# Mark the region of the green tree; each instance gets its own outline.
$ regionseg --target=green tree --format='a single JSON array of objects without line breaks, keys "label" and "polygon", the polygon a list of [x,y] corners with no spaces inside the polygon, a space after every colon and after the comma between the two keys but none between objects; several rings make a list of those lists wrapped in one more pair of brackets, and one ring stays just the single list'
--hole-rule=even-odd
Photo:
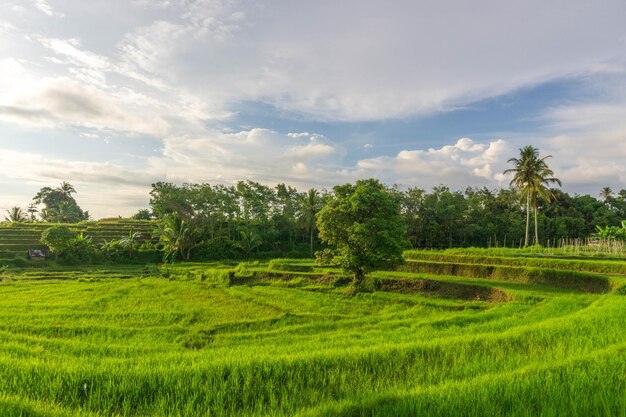
[{"label": "green tree", "polygon": [[26,214],[21,208],[16,206],[17,207],[13,207],[9,210],[7,210],[7,216],[5,216],[5,221],[10,222],[23,222],[28,221]]},{"label": "green tree", "polygon": [[64,181],[58,188],[54,189],[47,187],[42,188],[35,196],[33,200],[35,204],[43,204],[44,206],[40,213],[43,221],[59,223],[73,223],[89,219],[89,213],[82,210],[78,205],[72,194],[76,193],[74,186]]},{"label": "green tree", "polygon": [[375,269],[396,264],[402,262],[402,252],[409,244],[406,238],[405,222],[400,213],[399,200],[384,186],[376,179],[358,180],[356,185],[348,184],[334,187],[333,194],[329,196],[325,206],[317,213],[317,225],[321,240],[327,243],[340,260],[340,264],[345,272],[353,275],[355,285],[360,285],[366,273]]},{"label": "green tree", "polygon": [[163,246],[165,260],[171,260],[179,254],[185,260],[190,260],[192,249],[201,243],[201,231],[188,221],[184,220],[176,213],[166,215],[160,220],[157,233],[159,237],[159,241]]},{"label": "green tree", "polygon": [[309,235],[309,243],[310,255],[313,256],[314,250],[314,234],[316,226],[316,214],[321,209],[322,201],[318,191],[314,189],[310,189],[305,195],[302,201],[301,218],[304,223]]},{"label": "green tree", "polygon": [[58,256],[70,249],[72,242],[78,235],[65,226],[53,226],[43,231],[40,241],[49,248],[51,252]]},{"label": "green tree", "polygon": [[128,256],[132,258],[133,251],[139,244],[142,233],[129,231],[128,235],[120,239],[119,242],[120,246],[128,251]]},{"label": "green tree", "polygon": [[65,181],[63,181],[58,189],[67,197],[71,197],[72,195],[76,193],[76,191],[74,187],[69,183]]},{"label": "green tree", "polygon": [[141,209],[131,217],[133,218],[131,219],[138,220],[150,220],[154,217],[153,216],[149,209]]},{"label": "green tree", "polygon": [[240,231],[241,239],[235,243],[235,247],[241,250],[247,259],[249,259],[253,251],[260,246],[261,246],[262,242],[260,238],[254,231],[247,233],[244,230]]},{"label": "green tree", "polygon": [[530,216],[531,204],[533,208],[535,216],[535,244],[539,244],[538,233],[538,224],[537,220],[538,204],[538,199],[550,199],[552,195],[547,185],[557,183],[560,187],[561,183],[557,178],[553,177],[554,173],[548,166],[545,160],[551,157],[551,155],[540,158],[538,149],[529,145],[520,149],[520,154],[519,158],[511,158],[506,162],[513,163],[514,167],[510,169],[505,170],[503,174],[514,174],[510,184],[515,187],[521,192],[526,204],[526,226],[524,246],[528,246],[529,242]]},{"label": "green tree", "polygon": [[610,187],[606,186],[608,187],[603,187],[599,195],[600,198],[603,203],[608,206],[612,206],[611,205],[613,198],[613,191]]},{"label": "green tree", "polygon": [[36,222],[37,220],[36,213],[39,211],[34,203],[31,203],[28,207],[27,211],[28,213],[29,221],[32,222]]}]

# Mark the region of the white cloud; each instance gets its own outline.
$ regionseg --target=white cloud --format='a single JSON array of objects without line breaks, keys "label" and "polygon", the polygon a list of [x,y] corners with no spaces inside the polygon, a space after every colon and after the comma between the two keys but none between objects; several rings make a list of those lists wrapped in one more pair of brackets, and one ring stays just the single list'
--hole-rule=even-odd
[{"label": "white cloud", "polygon": [[286,1],[266,2],[208,1],[135,3],[140,6],[169,12],[118,36],[120,66],[147,80],[155,80],[200,97],[209,113],[228,115],[243,101],[264,101],[281,109],[327,120],[375,120],[424,114],[454,108],[520,88],[564,77],[614,71],[614,60],[626,59],[622,38],[626,32],[621,18],[626,12],[624,3],[617,1],[594,5],[578,2],[576,7],[564,0],[541,5],[542,14],[536,13],[538,5],[533,1],[504,5],[496,0],[482,0],[477,4],[449,1],[430,3],[401,2],[390,5],[368,1],[321,2],[295,3]]},{"label": "white cloud", "polygon": [[[388,120],[449,110],[486,98],[555,80],[578,79],[597,100],[557,107],[545,114],[546,131],[533,135],[534,144],[555,155],[552,166],[566,183],[595,187],[602,181],[618,189],[624,183],[626,160],[626,82],[620,81],[625,75],[626,3],[616,0],[599,3],[566,0],[505,3],[495,0],[386,3],[356,0],[315,2],[216,0],[112,1],[87,7],[79,0],[65,1],[63,25],[47,16],[61,16],[46,0],[30,0],[41,13],[31,13],[13,4],[0,4],[0,121],[51,129],[41,136],[53,138],[55,131],[73,132],[85,127],[95,135],[115,131],[130,136],[151,135],[163,140],[163,156],[133,155],[143,161],[142,172],[94,162],[66,161],[20,157],[28,171],[39,172],[37,181],[64,176],[61,167],[68,162],[68,172],[76,178],[83,174],[90,183],[121,184],[120,189],[143,187],[150,178],[177,181],[230,181],[247,177],[271,183],[290,181],[296,185],[330,185],[367,176],[380,176],[384,181],[428,187],[443,182],[452,186],[505,184],[502,162],[515,154],[510,137],[486,142],[462,138],[453,144],[424,150],[418,143],[392,156],[379,154],[390,145],[367,133],[367,123],[358,126],[364,138],[340,137],[371,157],[348,163],[343,159],[350,151],[330,137],[308,132],[279,133],[271,130],[228,125],[231,117],[241,110],[241,102],[264,103],[275,106],[279,117],[286,112],[308,130],[316,129],[315,120],[352,121]],[[86,147],[84,160],[96,158]],[[604,85],[596,85],[594,80],[612,78]],[[131,176],[133,184],[123,183],[124,176]]]},{"label": "white cloud", "polygon": [[504,163],[511,152],[510,146],[503,140],[499,139],[486,143],[478,143],[468,138],[461,138],[453,145],[447,145],[440,148],[431,148],[427,150],[402,150],[395,157],[381,156],[358,161],[355,174],[362,176],[375,176],[380,177],[388,181],[405,185],[416,185],[427,188],[442,183],[455,187],[462,187],[470,185],[482,185],[497,186],[501,178],[495,174],[504,171]]},{"label": "white cloud", "polygon": [[51,127],[61,127],[65,124],[82,126],[99,129],[112,129],[125,132],[159,135],[167,133],[169,126],[162,114],[167,112],[164,106],[150,98],[131,91],[107,91],[65,77],[55,78],[30,79],[26,76],[20,80],[21,84],[17,83],[0,92],[0,119],[31,125]]},{"label": "white cloud", "polygon": [[63,13],[55,12],[51,6],[44,0],[31,0],[33,6],[48,16],[53,17],[58,17],[60,18],[65,16]]},{"label": "white cloud", "polygon": [[[323,142],[319,139],[310,139],[310,134],[295,138],[291,135],[285,135],[266,129],[254,129],[232,133],[213,131],[202,137],[197,138],[181,137],[165,138],[165,146],[162,158],[151,158],[152,171],[166,172],[169,180],[180,182],[196,182],[201,181],[216,182],[232,182],[242,179],[256,179],[272,183],[286,181],[295,184],[310,184],[316,181],[326,184],[325,167],[338,165],[340,161],[341,151],[329,142]],[[315,169],[321,177],[311,178],[303,174],[311,172],[307,167],[308,162],[315,162]]]},{"label": "white cloud", "polygon": [[[534,1],[504,5],[497,0],[481,0],[478,5],[450,0],[432,3],[400,1],[392,6],[371,1],[313,2],[298,4],[283,0],[272,2],[245,2],[238,0],[160,1],[113,2],[110,7],[125,18],[113,19],[107,37],[79,31],[77,21],[97,23],[98,14],[88,14],[69,0],[66,33],[76,32],[74,37],[34,34],[25,35],[56,55],[49,57],[32,48],[28,69],[33,78],[64,76],[120,95],[129,89],[160,102],[172,103],[170,115],[183,123],[176,135],[189,135],[189,122],[196,127],[205,121],[225,119],[233,115],[242,101],[259,101],[311,118],[346,121],[379,120],[445,111],[506,92],[560,78],[601,73],[617,73],[626,57],[622,16],[626,15],[626,4],[617,0],[599,5],[561,0],[541,5],[541,15]],[[45,0],[32,0],[34,5],[48,14],[55,13]],[[61,64],[65,66],[65,73],[59,74]]]},{"label": "white cloud", "polygon": [[577,190],[595,195],[602,186],[610,186],[617,190],[626,188],[626,101],[609,103],[577,103],[553,109],[545,114],[544,118],[549,124],[550,129],[559,133],[543,140],[549,152],[555,156],[555,162],[560,168],[562,181]]},{"label": "white cloud", "polygon": [[82,50],[80,47],[80,42],[77,38],[63,39],[39,37],[38,40],[44,46],[57,54],[68,58],[69,62],[100,70],[106,70],[109,66],[108,60],[106,57],[95,54],[91,52]]}]

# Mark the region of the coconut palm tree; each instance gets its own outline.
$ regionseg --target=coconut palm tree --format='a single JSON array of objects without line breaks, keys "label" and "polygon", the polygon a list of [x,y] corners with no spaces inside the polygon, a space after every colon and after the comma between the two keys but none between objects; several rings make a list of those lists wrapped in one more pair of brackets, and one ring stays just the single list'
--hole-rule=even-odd
[{"label": "coconut palm tree", "polygon": [[547,168],[540,172],[537,181],[533,186],[534,190],[531,203],[534,210],[534,229],[535,235],[534,244],[539,244],[538,223],[538,200],[542,200],[549,202],[556,197],[555,196],[548,186],[555,183],[561,186],[561,181],[558,179],[553,177],[554,173],[548,168]]},{"label": "coconut palm tree", "polygon": [[9,210],[7,210],[7,216],[5,216],[5,221],[12,222],[23,222],[28,220],[27,216],[21,208],[16,206],[17,207],[13,207]]},{"label": "coconut palm tree", "polygon": [[608,187],[603,187],[599,195],[602,201],[605,205],[610,206],[611,202],[613,199],[613,191],[610,187],[606,186]]},{"label": "coconut palm tree", "polygon": [[549,200],[554,196],[547,186],[551,184],[555,184],[561,185],[560,180],[554,177],[554,173],[548,166],[545,160],[551,157],[551,155],[540,158],[538,149],[529,145],[520,149],[520,154],[519,158],[511,158],[506,162],[513,163],[514,167],[510,169],[505,170],[503,174],[514,174],[510,185],[518,189],[521,193],[526,203],[526,225],[524,246],[528,246],[529,242],[530,218],[531,205],[533,207],[535,216],[535,244],[539,242],[538,235],[538,223],[537,219],[539,199]]},{"label": "coconut palm tree", "polygon": [[30,223],[31,222],[36,222],[37,220],[36,214],[38,211],[36,205],[31,203],[28,208],[27,210]]},{"label": "coconut palm tree", "polygon": [[65,181],[63,181],[60,186],[59,189],[65,196],[70,197],[72,196],[70,195],[76,193],[75,188],[69,183]]},{"label": "coconut palm tree", "polygon": [[302,202],[302,208],[301,217],[308,231],[310,240],[310,253],[312,257],[313,255],[314,232],[316,225],[316,215],[321,207],[321,199],[318,191],[314,189],[310,189],[306,194]]},{"label": "coconut palm tree", "polygon": [[189,260],[191,256],[191,250],[202,243],[201,239],[201,229],[194,227],[174,213],[163,217],[159,223],[157,233],[160,243],[163,247],[164,253],[164,260],[173,260],[178,253],[184,260]]}]

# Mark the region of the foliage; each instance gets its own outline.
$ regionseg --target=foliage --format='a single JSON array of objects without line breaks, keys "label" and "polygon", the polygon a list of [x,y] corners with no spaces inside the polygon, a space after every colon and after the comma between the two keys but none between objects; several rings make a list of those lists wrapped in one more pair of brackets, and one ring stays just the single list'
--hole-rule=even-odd
[{"label": "foliage", "polygon": [[26,214],[21,208],[16,206],[17,207],[13,207],[9,210],[7,210],[7,216],[4,217],[5,221],[15,223],[23,222],[28,221],[28,218]]},{"label": "foliage", "polygon": [[176,213],[172,213],[164,216],[159,222],[157,234],[164,251],[164,260],[169,261],[173,260],[179,255],[181,259],[190,260],[192,249],[201,243],[201,229],[195,226],[188,221],[183,219]]},{"label": "foliage", "polygon": [[503,174],[514,174],[510,184],[518,189],[526,203],[526,228],[524,246],[528,246],[529,242],[529,232],[530,210],[531,204],[534,210],[535,226],[535,236],[534,245],[539,244],[538,223],[538,204],[539,200],[550,201],[554,196],[552,192],[548,187],[551,183],[561,185],[561,181],[554,177],[554,173],[548,166],[545,160],[551,157],[551,155],[540,158],[538,149],[531,146],[526,146],[520,149],[520,158],[509,158],[508,162],[513,163],[514,168],[505,170]]},{"label": "foliage", "polygon": [[614,239],[619,240],[626,241],[626,221],[622,221],[621,227],[615,226],[607,226],[603,227],[597,226],[597,231],[596,236],[602,239]]},{"label": "foliage", "polygon": [[132,216],[132,219],[139,220],[151,220],[154,218],[150,210],[148,209],[140,209],[137,213]]},{"label": "foliage", "polygon": [[129,231],[128,234],[119,240],[119,245],[127,251],[129,257],[132,257],[134,250],[138,248],[139,242],[140,237],[141,239],[142,233],[138,232]]},{"label": "foliage", "polygon": [[345,271],[354,275],[355,283],[359,284],[366,273],[381,267],[396,264],[402,262],[402,251],[408,244],[405,237],[405,224],[400,214],[400,206],[389,190],[375,179],[358,180],[355,185],[349,184],[334,187],[334,193],[327,200],[325,205],[317,215],[317,224],[321,238],[340,258],[340,264]]},{"label": "foliage", "polygon": [[161,221],[167,216],[175,215],[186,225],[194,236],[195,243],[189,255],[195,259],[246,258],[253,256],[284,256],[289,254],[310,252],[316,243],[315,214],[320,207],[321,199],[319,192],[312,190],[307,193],[300,193],[295,189],[280,183],[274,189],[252,181],[240,181],[234,186],[202,184],[186,184],[182,186],[160,182],[153,185],[150,204],[153,214]]},{"label": "foliage", "polygon": [[41,235],[40,241],[50,249],[50,251],[58,255],[63,253],[69,250],[71,246],[71,241],[77,237],[77,233],[73,232],[67,226],[54,226],[45,230]]},{"label": "foliage", "polygon": [[47,187],[42,188],[33,199],[33,202],[38,205],[42,204],[44,207],[41,209],[40,214],[43,221],[53,223],[74,223],[85,220],[89,220],[90,216],[88,212],[81,209],[72,195],[76,193],[74,186],[64,181],[58,188],[54,189]]}]

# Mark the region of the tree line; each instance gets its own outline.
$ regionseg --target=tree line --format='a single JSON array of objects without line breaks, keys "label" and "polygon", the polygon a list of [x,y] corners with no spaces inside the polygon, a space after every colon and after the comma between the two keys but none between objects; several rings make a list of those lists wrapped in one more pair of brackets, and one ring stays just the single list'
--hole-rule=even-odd
[{"label": "tree line", "polygon": [[[383,186],[404,225],[401,232],[409,247],[417,248],[482,247],[491,246],[518,247],[536,244],[551,246],[563,239],[584,239],[595,234],[622,237],[622,220],[626,218],[626,189],[616,194],[608,186],[602,189],[598,199],[588,195],[572,195],[549,186],[561,184],[547,164],[549,156],[541,157],[538,150],[530,145],[520,149],[519,157],[508,159],[512,167],[504,172],[513,176],[508,189],[468,188],[459,192],[442,185],[429,190],[418,188],[401,189],[395,186]],[[346,193],[350,185],[337,186],[331,191],[310,189],[304,193],[283,183],[272,187],[253,181],[240,181],[235,185],[154,183],[150,192],[150,209],[140,210],[134,217],[138,219],[156,219],[155,238],[166,259],[200,260],[263,257],[311,257],[318,250],[327,247],[319,233],[320,211],[336,203],[338,196]],[[54,223],[71,223],[89,219],[89,213],[80,208],[73,197],[76,192],[71,184],[65,182],[56,188],[45,187],[35,196],[27,214],[17,207],[9,211],[7,221],[44,221]],[[531,214],[534,221],[534,239],[530,237]]]},{"label": "tree line", "polygon": [[[270,256],[308,256],[320,247],[315,215],[328,201],[330,192],[312,190],[300,192],[283,184],[273,187],[250,181],[242,181],[233,186],[202,184],[188,184],[182,185],[160,182],[153,185],[150,202],[153,216],[158,219],[163,230],[174,244],[172,250],[184,259],[228,258],[253,255]],[[526,218],[536,212],[537,229],[541,231],[540,244],[548,245],[561,239],[584,239],[597,232],[596,226],[619,226],[626,215],[626,192],[606,202],[587,195],[572,195],[557,189],[549,189],[553,197],[550,201],[537,200],[534,212],[532,200],[529,208],[517,189],[468,188],[462,191],[455,191],[445,186],[438,186],[429,191],[418,188],[400,189],[396,187],[386,187],[398,204],[405,225],[407,238],[412,248],[434,248],[504,246],[513,247],[524,246],[526,238]]]}]

